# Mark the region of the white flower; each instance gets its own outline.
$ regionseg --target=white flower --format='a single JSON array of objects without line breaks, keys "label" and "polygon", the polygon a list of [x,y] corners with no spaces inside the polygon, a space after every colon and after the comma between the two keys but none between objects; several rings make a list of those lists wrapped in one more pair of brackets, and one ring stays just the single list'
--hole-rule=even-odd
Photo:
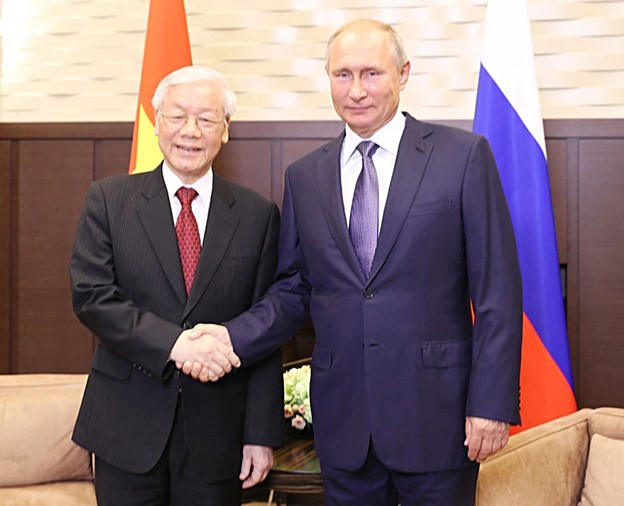
[{"label": "white flower", "polygon": [[304,365],[298,368],[292,368],[284,372],[283,376],[284,380],[284,411],[286,419],[294,416],[292,420],[292,426],[300,430],[304,429],[307,424],[312,424],[312,415],[309,394],[309,389],[311,373],[311,369],[310,365]]}]

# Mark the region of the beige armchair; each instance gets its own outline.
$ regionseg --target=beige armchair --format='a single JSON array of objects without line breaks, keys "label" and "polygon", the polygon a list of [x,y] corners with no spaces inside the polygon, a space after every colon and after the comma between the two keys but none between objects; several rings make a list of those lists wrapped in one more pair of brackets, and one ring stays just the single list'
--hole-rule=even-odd
[{"label": "beige armchair", "polygon": [[88,452],[74,444],[70,438],[86,381],[86,375],[70,374],[48,374],[36,375],[25,374],[21,375],[0,375],[0,506],[42,506],[46,505],[81,506],[96,506],[91,460]]},{"label": "beige armchair", "polygon": [[481,467],[477,488],[477,506],[619,506],[624,504],[624,409],[614,408],[585,409],[525,431],[512,437],[506,447],[485,462]]}]

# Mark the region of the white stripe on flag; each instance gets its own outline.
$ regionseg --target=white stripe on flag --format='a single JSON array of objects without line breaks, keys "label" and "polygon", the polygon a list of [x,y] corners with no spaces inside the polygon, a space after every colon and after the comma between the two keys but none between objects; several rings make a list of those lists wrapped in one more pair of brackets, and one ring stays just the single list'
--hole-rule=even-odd
[{"label": "white stripe on flag", "polygon": [[488,0],[488,4],[485,22],[484,43],[482,64],[507,98],[529,131],[541,147],[546,157],[544,134],[534,62],[529,18],[527,12],[526,0]]}]

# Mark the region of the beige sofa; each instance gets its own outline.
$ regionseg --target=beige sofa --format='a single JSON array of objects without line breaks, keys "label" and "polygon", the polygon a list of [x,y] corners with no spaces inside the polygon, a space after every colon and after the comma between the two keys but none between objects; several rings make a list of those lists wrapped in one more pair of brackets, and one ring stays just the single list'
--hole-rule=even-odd
[{"label": "beige sofa", "polygon": [[489,459],[482,465],[477,486],[477,506],[624,506],[624,409],[614,408],[599,408],[594,410],[585,409],[515,435],[504,449]]},{"label": "beige sofa", "polygon": [[87,376],[75,374],[24,374],[20,375],[0,375],[0,506],[37,506],[42,505],[83,506],[96,505],[91,460],[88,452],[74,444],[70,438],[84,388]]},{"label": "beige sofa", "polygon": [[[507,446],[482,465],[477,488],[477,506],[617,506],[624,505],[624,409],[600,408],[595,410],[585,409],[513,436]],[[70,374],[0,375],[0,506],[96,506],[93,482],[93,469],[89,454],[71,441],[70,437],[86,381],[86,375]]]}]

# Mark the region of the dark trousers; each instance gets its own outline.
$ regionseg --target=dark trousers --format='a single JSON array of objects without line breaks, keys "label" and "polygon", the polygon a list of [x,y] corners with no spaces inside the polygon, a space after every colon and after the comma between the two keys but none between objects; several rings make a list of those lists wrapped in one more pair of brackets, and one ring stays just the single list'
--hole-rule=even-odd
[{"label": "dark trousers", "polygon": [[193,467],[184,422],[184,411],[182,403],[179,401],[171,435],[162,456],[154,468],[144,474],[136,474],[118,468],[95,456],[95,486],[98,506],[237,506],[241,504],[242,496],[241,483],[237,476],[225,481],[209,483],[202,479]]},{"label": "dark trousers", "polygon": [[419,473],[406,473],[390,470],[379,460],[371,443],[368,455],[363,467],[353,472],[325,465],[321,462],[326,506],[396,506],[399,502],[401,506],[473,506],[474,502],[479,466],[437,472]]}]

